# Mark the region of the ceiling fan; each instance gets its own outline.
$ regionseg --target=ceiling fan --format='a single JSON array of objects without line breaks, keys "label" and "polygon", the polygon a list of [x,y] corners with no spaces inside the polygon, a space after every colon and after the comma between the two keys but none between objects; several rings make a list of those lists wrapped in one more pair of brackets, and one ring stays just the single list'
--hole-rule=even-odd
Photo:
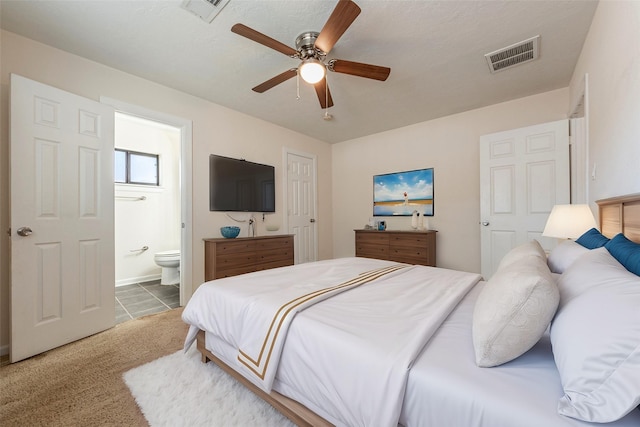
[{"label": "ceiling fan", "polygon": [[360,7],[350,0],[340,0],[320,32],[304,32],[297,37],[295,43],[295,49],[242,24],[235,24],[230,31],[301,61],[298,67],[290,69],[252,88],[254,92],[262,93],[295,76],[299,73],[303,80],[313,85],[322,108],[328,108],[334,105],[326,80],[326,70],[377,80],[386,81],[391,68],[338,59],[332,59],[325,63],[326,57],[338,40],[354,21],[361,11]]}]

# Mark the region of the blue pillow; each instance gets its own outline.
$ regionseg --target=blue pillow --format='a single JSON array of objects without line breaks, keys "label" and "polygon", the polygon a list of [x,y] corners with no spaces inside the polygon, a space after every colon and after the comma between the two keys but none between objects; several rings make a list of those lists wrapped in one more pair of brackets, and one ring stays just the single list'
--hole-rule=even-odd
[{"label": "blue pillow", "polygon": [[595,249],[606,245],[609,241],[609,239],[603,235],[595,228],[591,228],[576,240],[576,244],[577,243],[589,249]]},{"label": "blue pillow", "polygon": [[640,276],[640,244],[635,243],[626,238],[623,234],[618,234],[606,244],[605,247],[617,261],[621,263],[627,270],[639,276]]}]

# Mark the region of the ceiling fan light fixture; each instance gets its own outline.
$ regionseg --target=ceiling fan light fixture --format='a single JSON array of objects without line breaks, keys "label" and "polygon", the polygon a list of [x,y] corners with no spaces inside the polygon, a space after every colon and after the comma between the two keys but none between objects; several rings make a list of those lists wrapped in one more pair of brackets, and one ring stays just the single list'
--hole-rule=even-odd
[{"label": "ceiling fan light fixture", "polygon": [[310,84],[314,84],[319,82],[325,77],[326,71],[326,67],[322,62],[315,58],[309,58],[304,60],[298,69],[300,75],[304,81]]}]

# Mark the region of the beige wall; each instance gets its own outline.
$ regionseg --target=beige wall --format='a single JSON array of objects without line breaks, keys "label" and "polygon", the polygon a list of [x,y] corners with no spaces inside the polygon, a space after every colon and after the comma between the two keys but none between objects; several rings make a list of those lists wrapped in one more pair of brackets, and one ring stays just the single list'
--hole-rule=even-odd
[{"label": "beige wall", "polygon": [[576,99],[580,94],[584,79],[587,73],[588,88],[587,117],[589,132],[588,169],[591,173],[596,165],[596,180],[589,180],[589,203],[599,199],[613,196],[640,192],[640,90],[640,1],[600,1],[589,32],[571,82],[571,99]]},{"label": "beige wall", "polygon": [[[231,222],[224,214],[208,212],[208,156],[212,153],[270,164],[276,166],[276,212],[267,221],[282,224],[282,199],[283,147],[316,155],[318,160],[318,218],[319,258],[326,259],[332,256],[331,228],[331,150],[328,144],[206,101],[41,44],[2,30],[1,36],[0,121],[1,126],[0,149],[0,227],[3,236],[9,225],[9,171],[8,148],[9,143],[8,118],[10,72],[95,100],[102,96],[193,121],[193,249],[193,281],[195,285],[203,281],[204,275],[202,238],[220,236],[218,228]],[[8,239],[2,238],[0,244],[0,349],[5,350],[9,340],[9,265],[10,248]],[[258,234],[267,234],[260,218],[257,229]]]},{"label": "beige wall", "polygon": [[[434,167],[434,216],[429,218],[430,228],[438,230],[437,241],[437,266],[480,273],[480,246],[479,139],[481,135],[567,118],[568,88],[550,92],[434,120],[334,145],[333,150],[333,183],[334,257],[352,256],[354,252],[354,228],[362,228],[372,214],[372,176],[377,174]],[[410,229],[410,217],[388,218],[388,229]]]}]

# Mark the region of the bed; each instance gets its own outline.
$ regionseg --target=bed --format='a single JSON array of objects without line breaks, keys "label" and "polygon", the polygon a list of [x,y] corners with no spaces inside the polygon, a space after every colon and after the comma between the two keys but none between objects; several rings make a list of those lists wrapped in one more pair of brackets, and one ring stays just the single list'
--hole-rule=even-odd
[{"label": "bed", "polygon": [[[188,347],[196,340],[203,362],[213,361],[300,426],[358,425],[385,426],[583,426],[605,423],[612,427],[640,426],[640,321],[635,313],[640,302],[640,278],[627,270],[640,266],[639,255],[626,256],[640,244],[640,194],[598,201],[602,234],[585,236],[592,249],[571,242],[560,246],[547,257],[531,242],[507,254],[496,274],[487,282],[472,273],[359,258],[347,258],[281,268],[208,282],[199,287],[182,315],[191,328],[184,345]],[[503,302],[504,284],[523,277],[523,270],[535,278],[526,280],[542,300],[554,301],[543,305],[529,296],[518,317],[505,328],[496,301]],[[278,289],[283,282],[289,285],[283,296]]]}]

